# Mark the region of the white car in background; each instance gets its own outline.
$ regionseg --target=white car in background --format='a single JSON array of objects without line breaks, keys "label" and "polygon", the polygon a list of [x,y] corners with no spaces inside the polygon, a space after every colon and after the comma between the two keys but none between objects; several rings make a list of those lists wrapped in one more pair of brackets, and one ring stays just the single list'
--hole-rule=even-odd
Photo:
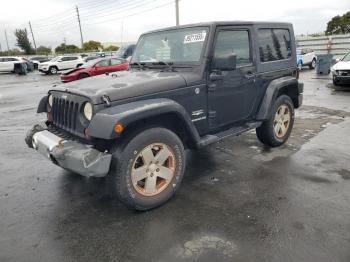
[{"label": "white car in background", "polygon": [[299,70],[301,70],[303,66],[309,66],[310,69],[314,69],[316,66],[317,56],[316,56],[314,51],[310,49],[306,48],[298,48],[297,51],[297,65]]},{"label": "white car in background", "polygon": [[0,72],[14,72],[15,70],[15,64],[22,63],[26,63],[22,58],[18,57],[0,57]]},{"label": "white car in background", "polygon": [[350,52],[348,52],[342,59],[338,60],[338,61],[336,64],[332,66],[331,70],[333,77],[333,84],[336,86],[342,84],[350,84]]},{"label": "white car in background", "polygon": [[38,65],[38,70],[41,72],[48,74],[56,74],[59,72],[58,71],[76,68],[83,64],[84,64],[84,62],[83,58],[79,55],[71,55],[69,56],[58,56],[47,62],[42,63]]}]

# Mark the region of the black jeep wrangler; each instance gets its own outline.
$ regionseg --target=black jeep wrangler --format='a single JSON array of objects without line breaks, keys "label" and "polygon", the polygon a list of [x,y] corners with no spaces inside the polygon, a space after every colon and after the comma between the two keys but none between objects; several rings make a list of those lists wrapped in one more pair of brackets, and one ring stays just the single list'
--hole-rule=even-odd
[{"label": "black jeep wrangler", "polygon": [[47,112],[46,125],[36,125],[27,133],[26,144],[43,154],[55,164],[84,176],[106,177],[123,203],[135,209],[146,210],[161,205],[173,195],[179,186],[185,171],[186,161],[184,150],[200,148],[221,139],[256,128],[258,140],[267,145],[273,147],[282,145],[289,137],[294,123],[294,110],[302,104],[303,84],[298,83],[298,72],[296,66],[296,53],[293,26],[287,23],[247,22],[213,22],[181,26],[154,31],[141,35],[134,52],[128,71],[95,77],[53,87],[39,104],[37,113]]}]

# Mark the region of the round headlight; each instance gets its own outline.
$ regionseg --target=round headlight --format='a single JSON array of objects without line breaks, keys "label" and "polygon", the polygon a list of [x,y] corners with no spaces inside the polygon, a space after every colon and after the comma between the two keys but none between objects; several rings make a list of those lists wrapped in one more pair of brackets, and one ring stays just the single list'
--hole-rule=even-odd
[{"label": "round headlight", "polygon": [[49,95],[48,99],[48,103],[51,108],[53,104],[53,96],[51,95]]},{"label": "round headlight", "polygon": [[92,114],[93,112],[91,103],[87,102],[88,103],[85,103],[83,111],[84,113],[85,118],[90,121],[91,121],[92,117]]}]

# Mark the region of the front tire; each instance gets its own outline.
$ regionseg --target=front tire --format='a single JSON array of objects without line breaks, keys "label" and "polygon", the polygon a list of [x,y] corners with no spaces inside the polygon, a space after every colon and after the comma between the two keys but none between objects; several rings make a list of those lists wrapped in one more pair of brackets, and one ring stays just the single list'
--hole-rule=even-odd
[{"label": "front tire", "polygon": [[58,70],[56,66],[51,66],[49,69],[49,73],[53,75],[57,74],[58,72]]},{"label": "front tire", "polygon": [[333,84],[334,86],[338,86],[339,85],[337,81],[335,76],[333,76]]},{"label": "front tire", "polygon": [[300,72],[302,69],[302,65],[303,67],[302,62],[301,62],[299,63],[298,63],[297,67]]},{"label": "front tire", "polygon": [[112,187],[115,187],[117,196],[124,204],[130,208],[138,210],[148,210],[160,206],[172,197],[178,188],[183,178],[185,167],[185,158],[184,147],[178,136],[170,130],[163,128],[151,128],[139,133],[127,142],[125,146],[119,146],[114,153],[111,171],[108,176]]},{"label": "front tire", "polygon": [[289,137],[293,127],[294,121],[294,106],[292,101],[290,97],[286,95],[282,95],[277,98],[273,106],[271,115],[269,119],[256,129],[256,133],[259,140],[263,143],[267,145],[272,147],[276,147],[281,145],[285,143]]},{"label": "front tire", "polygon": [[78,79],[81,79],[89,77],[89,75],[85,73],[81,73],[80,75],[79,73]]}]

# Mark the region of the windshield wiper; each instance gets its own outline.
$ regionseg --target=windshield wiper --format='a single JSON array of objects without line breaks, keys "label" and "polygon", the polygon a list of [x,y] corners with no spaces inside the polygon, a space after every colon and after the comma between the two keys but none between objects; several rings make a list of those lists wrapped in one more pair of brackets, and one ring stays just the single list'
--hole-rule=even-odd
[{"label": "windshield wiper", "polygon": [[173,68],[173,64],[172,62],[168,63],[164,61],[159,61],[151,63],[154,65],[166,65],[170,71],[177,71]]},{"label": "windshield wiper", "polygon": [[145,69],[145,63],[142,63],[134,62],[129,65],[134,66],[139,66],[137,67],[141,70]]}]

